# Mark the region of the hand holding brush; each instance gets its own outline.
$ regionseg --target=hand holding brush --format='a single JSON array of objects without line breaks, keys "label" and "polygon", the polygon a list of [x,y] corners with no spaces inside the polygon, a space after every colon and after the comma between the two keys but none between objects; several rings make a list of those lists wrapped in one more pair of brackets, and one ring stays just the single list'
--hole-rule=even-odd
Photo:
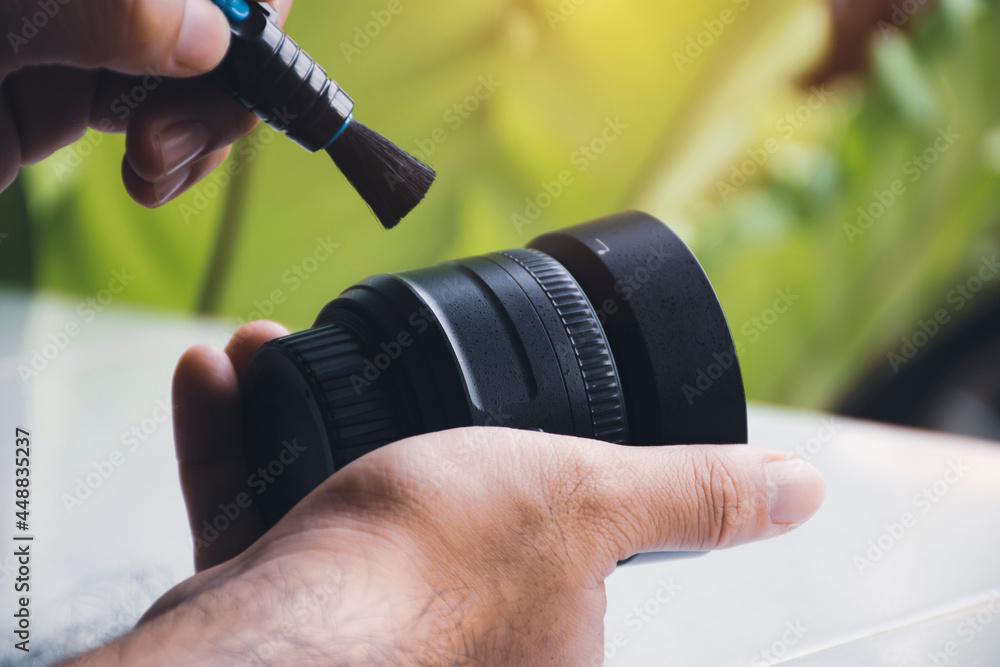
[{"label": "hand holding brush", "polygon": [[[82,138],[88,127],[107,133],[127,133],[122,175],[127,190],[136,201],[151,208],[165,204],[204,178],[227,158],[230,144],[251,131],[257,121],[218,79],[232,72],[240,31],[252,25],[236,26],[229,15],[205,0],[56,0],[40,4],[37,0],[6,0],[0,8],[0,34],[7,36],[0,50],[0,191],[13,181],[21,167],[33,164]],[[353,120],[332,145],[325,147],[387,227],[391,227],[422,197],[434,173]],[[275,10],[246,5],[257,16],[263,14],[275,29],[290,7],[290,0],[275,0]],[[314,66],[312,84],[319,85],[319,68]],[[69,166],[55,165],[56,172],[72,170]],[[212,77],[197,76],[220,68]],[[100,134],[86,141],[100,142]]]},{"label": "hand holding brush", "polygon": [[283,132],[309,151],[325,150],[386,228],[391,229],[423,199],[434,178],[432,170],[379,135],[353,119],[354,102],[313,60],[277,26],[277,10],[268,5],[240,0],[213,0],[230,22],[232,33],[230,48],[217,73],[238,100],[277,131]]}]

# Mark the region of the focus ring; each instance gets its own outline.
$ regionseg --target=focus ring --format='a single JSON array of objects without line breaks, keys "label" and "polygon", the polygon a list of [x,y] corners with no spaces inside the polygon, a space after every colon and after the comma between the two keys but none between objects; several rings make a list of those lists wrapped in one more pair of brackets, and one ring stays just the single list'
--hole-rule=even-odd
[{"label": "focus ring", "polygon": [[369,360],[358,338],[346,328],[335,324],[331,324],[267,343],[291,357],[304,376],[316,403],[323,415],[335,466],[338,469],[369,452],[403,437],[392,401],[383,384],[384,373],[370,378]]},{"label": "focus ring", "polygon": [[503,251],[499,254],[511,259],[533,276],[548,298],[562,322],[575,354],[584,383],[595,439],[623,445],[627,439],[627,426],[625,406],[617,370],[603,329],[591,304],[575,280],[563,266],[544,253],[529,249]]}]

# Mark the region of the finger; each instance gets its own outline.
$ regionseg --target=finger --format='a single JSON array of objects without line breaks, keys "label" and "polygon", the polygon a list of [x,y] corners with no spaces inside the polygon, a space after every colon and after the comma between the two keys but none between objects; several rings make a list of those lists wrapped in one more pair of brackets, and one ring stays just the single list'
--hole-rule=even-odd
[{"label": "finger", "polygon": [[[240,432],[240,400],[238,371],[231,357],[218,349],[202,346],[190,349],[180,360],[174,378],[174,421],[176,449],[182,486],[195,545],[195,566],[199,571],[223,562],[240,553],[265,532],[254,506],[249,504],[254,494],[248,483]],[[245,369],[245,357],[271,337],[287,334],[279,325],[252,323],[238,338],[239,351],[236,357]]]},{"label": "finger", "polygon": [[[166,81],[161,90],[156,91],[155,103],[139,106],[129,119],[126,154],[134,172],[146,181],[153,182],[236,141],[251,132],[257,125],[258,119],[213,80],[203,78],[189,81]],[[291,5],[291,0],[282,0],[276,4],[279,14],[279,25],[283,24]]]},{"label": "finger", "polygon": [[5,80],[4,85],[8,87],[14,116],[19,121],[17,125],[21,149],[21,166],[31,165],[47,157],[57,150],[80,139],[86,131],[90,118],[91,103],[98,74],[65,67],[52,66],[14,73]]},{"label": "finger", "polygon": [[249,323],[240,328],[233,336],[227,345],[226,352],[232,362],[241,381],[245,376],[251,361],[259,348],[268,341],[288,335],[289,331],[281,325],[271,321],[262,320]]},{"label": "finger", "polygon": [[60,149],[75,142],[83,136],[89,126],[104,132],[124,132],[131,109],[137,107],[137,97],[141,94],[143,99],[163,80],[152,77],[140,79],[110,72],[106,70],[91,71],[59,66],[44,66],[16,72],[4,78],[0,114],[0,136],[4,150],[0,152],[0,190],[7,186],[19,167],[35,164]]},{"label": "finger", "polygon": [[149,75],[141,77],[130,76],[103,69],[95,72],[97,80],[91,106],[90,127],[106,133],[124,133],[127,129],[129,121],[137,109],[157,101],[151,98],[168,82],[173,80],[158,76]]},{"label": "finger", "polygon": [[[17,72],[6,78],[0,108],[3,124],[0,134],[5,149],[0,156],[0,192],[13,180],[21,166],[33,164],[82,137],[88,125],[103,132],[122,132],[131,124],[128,154],[133,166],[129,183],[137,193],[136,198],[148,206],[157,206],[186,190],[211,170],[176,173],[205,158],[253,130],[257,119],[213,82],[206,79],[176,81],[166,77],[198,72],[181,72],[172,64],[145,65],[126,42],[119,57],[129,59],[131,66],[117,67],[120,71],[141,73],[141,79],[105,69],[84,72],[74,67],[50,66]],[[20,57],[17,63],[0,61],[0,72],[28,63],[58,61],[94,67],[98,63],[115,68],[114,61],[62,57],[60,49],[76,49],[81,43],[52,38],[62,30],[61,22],[73,20],[79,3],[64,8],[59,4],[43,26],[30,33],[32,48],[46,54],[32,57],[13,33],[12,51]],[[155,0],[103,0],[91,10],[99,12],[115,5],[122,11],[133,11],[137,15],[127,20],[142,22],[148,13],[145,5]],[[0,26],[6,25],[24,6],[18,2],[5,13],[0,9]],[[283,23],[290,9],[291,0],[276,1],[279,24]],[[155,45],[145,45],[151,55],[157,53]],[[74,36],[86,28],[77,25]],[[217,156],[213,167],[221,161]]]},{"label": "finger", "polygon": [[223,162],[231,149],[227,146],[154,182],[146,181],[135,173],[127,159],[123,159],[122,176],[125,188],[135,201],[149,208],[155,208],[167,203],[195,185]]},{"label": "finger", "polygon": [[257,123],[256,117],[208,78],[184,81],[168,81],[155,99],[156,103],[140,106],[129,120],[126,143],[126,158],[136,175],[148,182],[156,182],[233,143],[253,130]]},{"label": "finger", "polygon": [[0,88],[0,148],[0,192],[4,191],[16,178],[21,164],[21,144],[12,102],[6,80]]},{"label": "finger", "polygon": [[248,501],[250,491],[240,449],[238,381],[231,363],[222,350],[206,347],[195,347],[183,355],[175,372],[173,389],[175,442],[180,478],[194,543],[195,568],[200,571],[232,558],[263,533],[263,527],[255,510]]},{"label": "finger", "polygon": [[0,27],[5,35],[15,35],[11,42],[12,49],[3,51],[0,66],[10,71],[26,65],[61,64],[93,69],[103,67],[129,74],[155,73],[166,76],[190,76],[208,71],[220,62],[229,45],[229,27],[224,15],[208,0],[92,0],[66,3],[54,2],[44,21],[35,18],[40,6],[37,0],[14,0],[0,14]]}]

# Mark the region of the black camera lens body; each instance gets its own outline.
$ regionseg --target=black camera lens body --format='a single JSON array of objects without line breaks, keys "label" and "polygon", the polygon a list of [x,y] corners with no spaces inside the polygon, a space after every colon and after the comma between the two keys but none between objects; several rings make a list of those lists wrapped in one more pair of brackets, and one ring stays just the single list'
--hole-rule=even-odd
[{"label": "black camera lens body", "polygon": [[350,288],[322,310],[312,329],[264,344],[249,367],[243,405],[243,434],[247,467],[257,483],[257,501],[266,525],[273,525],[296,503],[337,470],[374,449],[409,436],[466,426],[498,426],[578,436],[626,445],[711,444],[747,442],[746,402],[739,364],[725,316],[704,271],[686,245],[659,220],[633,211],[539,237],[524,249],[510,250],[406,272],[372,277]]}]

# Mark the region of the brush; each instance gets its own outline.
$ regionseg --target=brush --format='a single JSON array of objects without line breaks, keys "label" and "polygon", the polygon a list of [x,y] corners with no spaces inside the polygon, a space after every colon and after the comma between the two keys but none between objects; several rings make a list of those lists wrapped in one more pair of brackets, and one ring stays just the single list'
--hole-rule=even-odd
[{"label": "brush", "polygon": [[212,0],[225,14],[231,29],[231,47],[214,75],[242,104],[275,130],[283,133],[311,152],[325,150],[350,183],[369,206],[384,228],[392,229],[424,198],[435,177],[433,170],[380,135],[353,119],[354,101],[327,74],[320,66],[276,25],[277,11],[267,4],[243,0]]}]

